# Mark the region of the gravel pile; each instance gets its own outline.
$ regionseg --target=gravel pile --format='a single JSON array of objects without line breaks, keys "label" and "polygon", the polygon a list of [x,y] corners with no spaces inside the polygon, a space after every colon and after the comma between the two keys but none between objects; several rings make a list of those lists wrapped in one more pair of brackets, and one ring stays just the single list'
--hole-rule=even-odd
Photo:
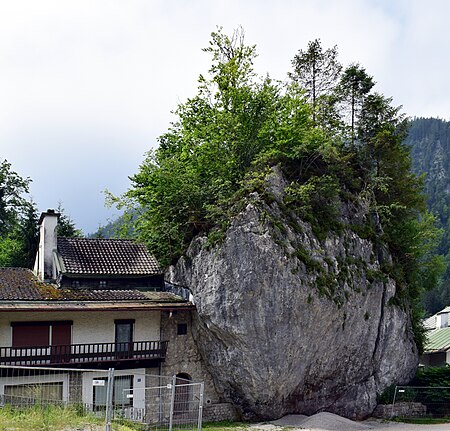
[{"label": "gravel pile", "polygon": [[372,428],[368,426],[360,423],[355,422],[351,420],[332,413],[326,412],[321,412],[306,418],[302,420],[299,426],[303,428],[314,430],[315,429],[321,430],[340,431],[351,431],[368,430]]}]

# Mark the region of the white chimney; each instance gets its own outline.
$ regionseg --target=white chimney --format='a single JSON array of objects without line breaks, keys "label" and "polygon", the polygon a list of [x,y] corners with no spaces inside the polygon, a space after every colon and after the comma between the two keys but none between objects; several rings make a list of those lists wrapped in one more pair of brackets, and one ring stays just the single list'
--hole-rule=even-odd
[{"label": "white chimney", "polygon": [[47,281],[54,280],[56,277],[56,272],[53,263],[53,251],[57,249],[57,234],[56,230],[58,223],[58,218],[60,214],[51,209],[46,210],[48,211],[42,213],[39,220],[39,245],[34,267],[34,271],[41,281]]}]

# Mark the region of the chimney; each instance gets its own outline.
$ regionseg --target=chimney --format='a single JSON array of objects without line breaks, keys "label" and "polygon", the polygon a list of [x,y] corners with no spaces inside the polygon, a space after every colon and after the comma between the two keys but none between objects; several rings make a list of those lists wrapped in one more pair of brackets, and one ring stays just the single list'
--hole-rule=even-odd
[{"label": "chimney", "polygon": [[56,230],[58,223],[59,214],[53,209],[48,209],[47,211],[42,213],[39,220],[39,245],[34,267],[35,274],[43,281],[51,281],[56,279],[56,272],[53,263],[53,251],[57,249],[57,234]]}]

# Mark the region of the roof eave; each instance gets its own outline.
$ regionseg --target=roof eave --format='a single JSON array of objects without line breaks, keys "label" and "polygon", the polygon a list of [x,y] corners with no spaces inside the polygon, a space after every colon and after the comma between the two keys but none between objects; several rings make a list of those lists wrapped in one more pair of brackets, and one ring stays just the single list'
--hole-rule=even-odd
[{"label": "roof eave", "polygon": [[191,302],[155,302],[133,301],[123,301],[111,303],[110,301],[101,302],[99,301],[25,301],[8,301],[8,303],[4,302],[0,305],[0,312],[18,312],[22,311],[33,312],[59,312],[82,311],[125,311],[158,310],[162,311],[165,310],[169,311],[174,310],[191,310],[196,308]]},{"label": "roof eave", "polygon": [[69,278],[95,278],[110,279],[114,278],[116,279],[135,278],[137,279],[142,278],[159,276],[163,276],[164,273],[160,273],[134,274],[104,274],[82,273],[76,273],[62,272],[62,276]]}]

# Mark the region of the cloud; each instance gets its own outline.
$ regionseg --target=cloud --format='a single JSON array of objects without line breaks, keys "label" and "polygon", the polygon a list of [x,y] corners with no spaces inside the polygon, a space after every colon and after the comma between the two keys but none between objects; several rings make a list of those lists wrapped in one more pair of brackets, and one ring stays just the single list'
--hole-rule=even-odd
[{"label": "cloud", "polygon": [[74,219],[87,231],[91,231],[107,217],[100,191],[105,185],[120,193],[129,185],[127,177],[136,172],[145,152],[156,144],[157,136],[165,132],[174,118],[171,112],[177,105],[195,94],[198,74],[207,72],[210,58],[200,49],[207,46],[210,32],[220,24],[228,34],[240,24],[245,28],[248,43],[256,44],[259,56],[255,64],[258,73],[285,80],[292,57],[311,40],[320,37],[325,48],[338,44],[342,63],[359,62],[376,78],[378,90],[394,97],[395,103],[404,105],[408,114],[448,117],[450,100],[446,84],[450,66],[446,54],[450,42],[446,34],[446,22],[450,6],[446,1],[403,1],[318,0],[302,1],[234,0],[224,1],[191,0],[141,1],[81,0],[74,2],[56,0],[26,1],[18,0],[0,5],[0,137],[2,144],[2,158],[8,158],[22,175],[33,177],[32,189],[41,210],[58,204],[52,200],[61,198]]}]

